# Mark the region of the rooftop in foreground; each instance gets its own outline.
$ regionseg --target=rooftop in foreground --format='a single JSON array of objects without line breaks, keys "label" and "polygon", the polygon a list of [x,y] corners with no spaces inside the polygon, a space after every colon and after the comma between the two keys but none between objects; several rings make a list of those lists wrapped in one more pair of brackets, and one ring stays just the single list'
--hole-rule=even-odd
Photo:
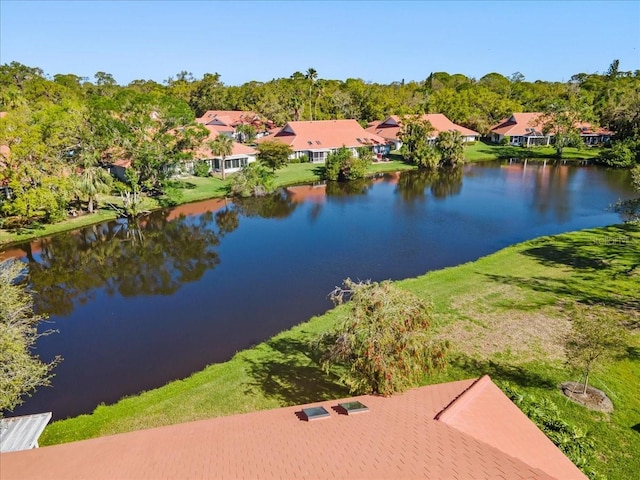
[{"label": "rooftop in foreground", "polygon": [[[340,479],[407,478],[450,479],[582,479],[586,478],[506,396],[486,376],[476,380],[467,380],[419,388],[391,397],[363,396],[173,425],[26,451],[2,454],[0,461],[3,480],[18,479],[96,479],[252,478]],[[323,407],[330,415],[308,422],[302,408]],[[347,415],[339,403],[360,401],[369,410]]]}]

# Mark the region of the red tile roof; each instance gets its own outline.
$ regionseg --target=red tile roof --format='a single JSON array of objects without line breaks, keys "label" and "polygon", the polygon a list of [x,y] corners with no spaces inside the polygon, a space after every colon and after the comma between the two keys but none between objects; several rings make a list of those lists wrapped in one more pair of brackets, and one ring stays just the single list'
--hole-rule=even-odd
[{"label": "red tile roof", "polygon": [[[523,136],[532,133],[531,129],[535,130],[537,134],[541,134],[543,113],[539,112],[527,112],[523,113],[514,113],[508,118],[502,120],[490,130],[494,133],[506,136]],[[615,133],[602,127],[594,127],[589,122],[580,122],[575,124],[575,128],[579,130],[582,135],[612,135]]]},{"label": "red tile roof", "polygon": [[[215,158],[207,143],[223,133],[219,130],[217,126],[211,125],[203,125],[209,131],[209,135],[195,153],[196,159],[206,159]],[[234,141],[233,143],[231,156],[242,155],[256,155],[257,151],[251,147]]]},{"label": "red tile roof", "polygon": [[[467,128],[454,123],[443,114],[424,114],[419,117],[423,120],[428,120],[431,124],[434,130],[433,136],[436,137],[440,132],[445,131],[455,130],[459,132],[464,136],[478,136],[479,133]],[[402,127],[402,120],[400,116],[393,115],[381,122],[370,122],[366,130],[371,133],[375,133],[387,139],[397,140]]]},{"label": "red tile roof", "polygon": [[273,122],[262,118],[256,112],[246,111],[209,110],[200,117],[195,119],[196,123],[221,125],[231,127],[236,127],[241,124],[252,125],[260,129],[273,126]]},{"label": "red tile roof", "polygon": [[393,397],[363,396],[353,398],[369,406],[369,412],[343,416],[334,409],[341,400],[317,402],[314,406],[323,406],[330,414],[329,418],[308,422],[301,420],[301,407],[291,407],[180,424],[20,452],[1,454],[2,479],[108,479],[241,478],[352,479],[395,478],[460,479],[569,479],[587,479],[487,378],[468,380],[418,388]]},{"label": "red tile roof", "polygon": [[269,141],[278,141],[291,146],[294,151],[306,151],[335,149],[345,146],[350,148],[368,145],[383,145],[387,143],[385,139],[378,135],[368,132],[360,126],[356,120],[350,119],[348,120],[295,121],[289,122],[276,134],[263,137],[257,140],[258,143]]},{"label": "red tile roof", "polygon": [[593,125],[587,122],[580,122],[574,126],[579,130],[581,135],[588,135],[586,136],[593,135],[597,136],[600,135],[613,135],[614,132],[605,128],[601,127],[593,127]]},{"label": "red tile roof", "polygon": [[209,122],[213,121],[217,118],[219,122],[227,125],[231,125],[235,122],[249,122],[258,117],[258,116],[255,112],[247,111],[236,111],[214,110],[209,110],[200,117],[196,118],[196,122],[205,124]]},{"label": "red tile roof", "polygon": [[540,133],[542,129],[541,124],[541,118],[543,114],[540,112],[527,112],[523,113],[513,113],[510,117],[503,120],[491,129],[491,132],[505,136],[523,136],[530,133],[533,128],[536,132]]}]

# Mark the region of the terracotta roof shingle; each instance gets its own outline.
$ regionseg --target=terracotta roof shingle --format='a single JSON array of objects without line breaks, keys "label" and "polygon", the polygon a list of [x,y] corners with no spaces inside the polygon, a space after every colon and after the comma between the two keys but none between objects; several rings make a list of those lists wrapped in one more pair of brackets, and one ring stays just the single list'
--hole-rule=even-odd
[{"label": "terracotta roof shingle", "polygon": [[[467,380],[423,387],[390,397],[366,395],[342,400],[316,402],[313,406],[323,406],[330,414],[329,418],[309,422],[301,420],[301,406],[283,408],[180,424],[25,451],[1,454],[2,479],[128,479],[221,478],[371,479],[375,478],[476,479],[527,479],[586,480],[585,476],[516,408],[488,378],[478,380]],[[359,400],[370,408],[368,412],[351,415],[340,415],[335,406],[345,400]]]},{"label": "terracotta roof shingle", "polygon": [[343,146],[351,148],[362,146],[382,145],[386,144],[386,140],[377,134],[368,132],[360,126],[355,119],[341,120],[299,121],[288,122],[281,130],[274,135],[265,136],[257,140],[258,143],[269,141],[277,141],[291,146],[294,151],[305,151],[338,149]]},{"label": "terracotta roof shingle", "polygon": [[[433,135],[435,138],[441,132],[454,130],[459,132],[464,136],[478,136],[479,133],[460,125],[454,123],[443,114],[437,113],[432,114],[424,114],[420,116],[420,120],[426,120],[430,122],[434,130]],[[381,122],[371,122],[366,129],[369,132],[375,133],[384,137],[384,138],[396,141],[400,139],[398,136],[402,128],[402,118],[397,115],[392,115]]]}]

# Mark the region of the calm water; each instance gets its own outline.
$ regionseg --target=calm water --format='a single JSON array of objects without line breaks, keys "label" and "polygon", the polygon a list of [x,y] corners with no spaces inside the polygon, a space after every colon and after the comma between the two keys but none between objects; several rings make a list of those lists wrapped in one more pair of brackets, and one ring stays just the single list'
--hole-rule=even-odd
[{"label": "calm water", "polygon": [[326,294],[344,278],[383,280],[416,276],[427,271],[470,261],[513,243],[548,234],[617,223],[621,218],[606,208],[618,199],[633,197],[628,173],[587,167],[512,164],[471,165],[453,173],[437,175],[417,172],[389,175],[356,184],[289,188],[272,197],[225,204],[220,199],[158,212],[134,225],[119,220],[13,248],[2,255],[21,258],[29,264],[34,289],[39,292],[38,309],[51,313],[49,327],[60,332],[41,338],[36,351],[46,361],[59,354],[65,359],[56,369],[52,388],[42,388],[14,413],[20,414],[52,410],[56,419],[91,411],[102,402],[109,404],[124,396],[159,386],[231,357],[235,353],[331,307]]}]

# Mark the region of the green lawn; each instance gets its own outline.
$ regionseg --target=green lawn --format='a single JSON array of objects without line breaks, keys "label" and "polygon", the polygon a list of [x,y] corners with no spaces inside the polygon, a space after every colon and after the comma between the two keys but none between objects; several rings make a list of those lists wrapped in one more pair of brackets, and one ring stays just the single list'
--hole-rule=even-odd
[{"label": "green lawn", "polygon": [[[465,160],[472,162],[514,158],[549,159],[558,160],[555,150],[552,146],[526,148],[514,146],[506,146],[480,142],[475,142],[474,144],[465,146],[464,151]],[[591,160],[597,158],[600,154],[601,148],[584,148],[580,149],[568,147],[564,149],[561,160]]]},{"label": "green lawn", "polygon": [[[452,342],[451,366],[443,373],[423,379],[425,384],[474,377],[487,373],[500,385],[510,382],[526,393],[555,402],[563,419],[586,430],[596,443],[598,456],[595,468],[609,479],[632,479],[640,469],[640,397],[640,334],[638,330],[640,319],[640,225],[620,225],[537,239],[510,247],[476,261],[399,282],[401,286],[434,303],[436,333]],[[342,397],[349,394],[334,375],[322,372],[308,346],[314,335],[327,329],[343,315],[344,308],[337,308],[288,330],[253,348],[236,354],[230,361],[210,366],[186,379],[170,383],[164,387],[122,400],[115,405],[98,407],[93,414],[56,422],[46,428],[40,443],[46,445],[192,420]],[[559,334],[569,326],[561,304],[572,301],[595,302],[609,309],[625,313],[635,325],[625,357],[594,374],[593,384],[607,392],[614,402],[615,412],[610,415],[593,412],[565,400],[557,388],[558,383],[574,378],[565,368]]]}]

